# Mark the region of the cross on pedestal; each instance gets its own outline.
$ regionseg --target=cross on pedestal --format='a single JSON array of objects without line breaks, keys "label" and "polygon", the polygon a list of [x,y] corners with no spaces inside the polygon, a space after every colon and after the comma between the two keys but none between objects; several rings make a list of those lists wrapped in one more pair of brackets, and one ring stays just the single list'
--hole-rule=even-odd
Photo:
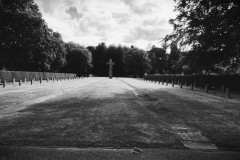
[{"label": "cross on pedestal", "polygon": [[112,62],[112,60],[111,58],[107,64],[109,65],[109,79],[112,79],[113,75],[113,65],[116,64]]}]

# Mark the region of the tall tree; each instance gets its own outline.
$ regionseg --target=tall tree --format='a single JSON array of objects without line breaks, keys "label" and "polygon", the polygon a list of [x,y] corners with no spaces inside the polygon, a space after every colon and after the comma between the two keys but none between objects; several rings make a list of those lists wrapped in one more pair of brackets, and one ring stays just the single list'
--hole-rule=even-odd
[{"label": "tall tree", "polygon": [[65,44],[63,40],[62,39],[62,35],[57,32],[53,32],[51,38],[53,39],[49,42],[51,42],[51,47],[53,48],[54,52],[54,59],[51,65],[51,70],[54,71],[58,72],[62,70],[66,64],[66,55],[67,53],[65,48]]},{"label": "tall tree", "polygon": [[92,59],[92,55],[90,51],[86,48],[72,42],[70,42],[65,45],[67,53],[66,57],[67,63],[65,71],[72,73],[77,73],[79,77],[80,76],[83,75],[85,76],[89,74],[89,69],[91,65]]},{"label": "tall tree", "polygon": [[34,63],[33,50],[37,48],[36,43],[40,40],[41,34],[41,30],[44,26],[44,23],[41,17],[41,13],[40,13],[36,4],[34,4],[33,0],[25,0],[19,1],[15,0],[11,1],[6,0],[2,0],[0,4],[0,50],[1,58],[0,67],[5,67],[9,69],[15,69],[13,70],[21,69],[25,70],[30,68],[28,67],[33,67]]},{"label": "tall tree", "polygon": [[166,67],[168,73],[177,74],[181,73],[182,66],[181,63],[180,56],[181,54],[179,49],[178,48],[176,43],[172,43],[171,46],[171,50],[167,60]]},{"label": "tall tree", "polygon": [[115,63],[116,65],[114,67],[115,75],[119,77],[120,76],[126,76],[126,72],[124,70],[124,59],[123,61],[124,55],[123,46],[119,45],[116,49],[115,56]]},{"label": "tall tree", "polygon": [[125,69],[128,74],[131,74],[135,76],[139,76],[142,77],[144,73],[149,72],[151,68],[150,61],[148,58],[148,53],[143,50],[133,47],[131,48],[125,48],[124,51],[124,63]]},{"label": "tall tree", "polygon": [[193,46],[192,50],[197,48],[199,60],[212,59],[199,64],[204,66],[198,66],[207,70],[211,69],[218,64],[225,65],[229,65],[230,61],[233,64],[229,66],[239,66],[240,64],[237,64],[240,57],[240,14],[240,5],[239,1],[235,0],[213,1],[200,0],[196,1],[188,0],[175,0],[177,3],[176,9],[180,14],[174,19],[169,21],[174,25],[174,33],[166,38],[172,38],[176,40],[182,39],[182,44],[189,45]]},{"label": "tall tree", "polygon": [[166,51],[164,49],[155,47],[156,46],[152,46],[152,48],[148,52],[148,56],[150,60],[150,65],[151,63],[152,68],[150,72],[150,73],[154,74],[157,73],[161,73],[161,74],[165,73],[165,66],[167,58],[166,53]]},{"label": "tall tree", "polygon": [[41,13],[39,11],[38,7],[33,0],[1,0],[0,3],[0,64],[0,68],[4,67],[10,70],[40,71],[59,71],[65,63],[64,56],[65,52],[60,34],[56,33],[49,29],[42,17]]},{"label": "tall tree", "polygon": [[100,43],[96,48],[93,54],[93,74],[97,75],[98,76],[107,76],[108,71],[107,68],[106,57],[105,59],[106,55],[107,47],[105,44],[106,43]]}]

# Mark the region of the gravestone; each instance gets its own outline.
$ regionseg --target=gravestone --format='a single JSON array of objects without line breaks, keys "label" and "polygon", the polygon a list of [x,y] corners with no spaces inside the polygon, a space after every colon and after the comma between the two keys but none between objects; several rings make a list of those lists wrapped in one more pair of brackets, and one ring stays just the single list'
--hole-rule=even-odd
[{"label": "gravestone", "polygon": [[229,99],[230,97],[230,88],[226,88],[226,94]]},{"label": "gravestone", "polygon": [[112,60],[111,58],[107,64],[109,65],[109,79],[112,79],[113,75],[113,65],[116,64],[112,62]]}]

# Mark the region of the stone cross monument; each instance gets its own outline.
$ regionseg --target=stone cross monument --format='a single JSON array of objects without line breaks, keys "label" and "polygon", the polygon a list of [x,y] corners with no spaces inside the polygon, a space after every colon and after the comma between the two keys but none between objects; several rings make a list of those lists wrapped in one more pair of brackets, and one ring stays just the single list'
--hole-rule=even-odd
[{"label": "stone cross monument", "polygon": [[112,62],[112,60],[111,58],[107,64],[109,65],[109,79],[112,79],[113,75],[113,65],[116,64]]}]

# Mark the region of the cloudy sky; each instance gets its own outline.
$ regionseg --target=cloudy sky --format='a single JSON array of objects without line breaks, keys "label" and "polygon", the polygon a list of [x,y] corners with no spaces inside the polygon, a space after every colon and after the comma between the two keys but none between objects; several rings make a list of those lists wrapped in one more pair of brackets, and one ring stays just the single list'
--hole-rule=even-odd
[{"label": "cloudy sky", "polygon": [[149,44],[160,46],[159,39],[172,32],[173,27],[168,22],[168,20],[175,17],[177,13],[173,12],[175,3],[173,0],[34,0],[38,5],[43,16],[49,27],[62,34],[63,40],[66,42],[72,41],[85,46],[94,45],[94,46],[104,41],[108,45],[113,44],[117,45],[120,44],[129,46],[134,45],[145,50]]}]

